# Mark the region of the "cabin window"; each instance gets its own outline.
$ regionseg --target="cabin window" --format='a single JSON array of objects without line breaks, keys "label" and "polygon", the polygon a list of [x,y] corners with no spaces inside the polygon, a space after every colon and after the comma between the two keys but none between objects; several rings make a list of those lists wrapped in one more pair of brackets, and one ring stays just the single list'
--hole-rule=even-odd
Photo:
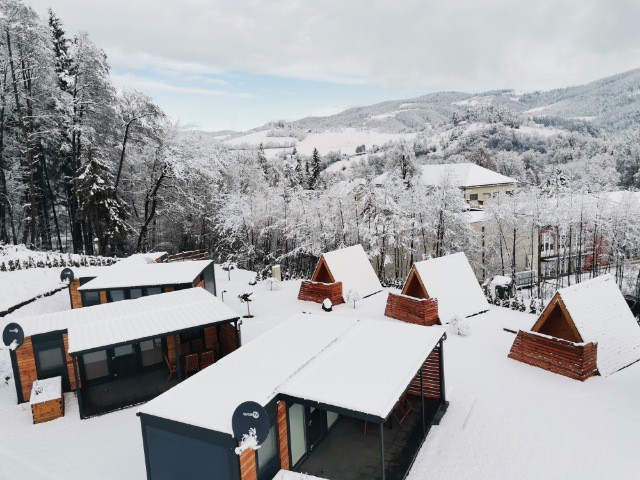
[{"label": "cabin window", "polygon": [[129,298],[131,299],[135,299],[139,298],[143,296],[142,293],[143,293],[141,288],[133,288],[129,289]]},{"label": "cabin window", "polygon": [[[273,478],[278,469],[273,464],[273,462],[276,458],[278,451],[278,447],[276,426],[272,425],[266,440],[262,443],[261,447],[257,450],[257,462],[259,478]],[[271,471],[275,469],[275,473]]]},{"label": "cabin window", "polygon": [[307,451],[306,426],[304,415],[304,407],[299,404],[293,404],[288,409],[289,431],[290,438],[291,460],[292,466],[294,466],[303,458]]},{"label": "cabin window", "polygon": [[142,362],[143,367],[145,367],[158,364],[163,362],[162,338],[155,338],[157,339],[148,340],[140,342],[140,347]]},{"label": "cabin window", "polygon": [[97,291],[85,291],[87,292],[82,292],[82,305],[85,307],[97,305],[101,304],[100,303],[100,299],[99,292]]},{"label": "cabin window", "polygon": [[162,288],[160,287],[147,287],[146,290],[146,294],[147,296],[154,295],[162,293]]},{"label": "cabin window", "polygon": [[111,302],[115,302],[125,300],[125,294],[124,290],[110,290],[109,293],[110,300]]},{"label": "cabin window", "polygon": [[34,356],[36,361],[37,379],[45,379],[57,376],[61,376],[64,384],[68,385],[68,379],[65,354],[61,334],[51,334],[53,335],[40,336],[33,339]]},{"label": "cabin window", "polygon": [[85,354],[82,356],[84,367],[85,379],[88,381],[104,377],[109,375],[108,363],[106,350],[102,350]]},{"label": "cabin window", "polygon": [[47,372],[58,369],[64,365],[63,354],[61,347],[56,347],[46,350],[42,350],[38,352],[38,356],[40,371],[46,375]]},{"label": "cabin window", "polygon": [[470,198],[471,201],[477,201],[478,199],[478,194],[470,194],[469,198]]}]

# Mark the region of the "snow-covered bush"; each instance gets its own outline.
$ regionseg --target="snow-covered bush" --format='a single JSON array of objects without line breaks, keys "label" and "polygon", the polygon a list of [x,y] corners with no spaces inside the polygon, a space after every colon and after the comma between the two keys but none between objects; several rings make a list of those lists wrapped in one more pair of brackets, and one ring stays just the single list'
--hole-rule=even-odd
[{"label": "snow-covered bush", "polygon": [[356,302],[362,299],[362,298],[358,291],[353,289],[350,289],[347,294],[345,298],[346,303],[353,303],[354,310],[356,306]]},{"label": "snow-covered bush", "polygon": [[265,281],[266,286],[270,291],[279,290],[281,286],[281,281],[273,277],[268,277]]},{"label": "snow-covered bush", "polygon": [[332,303],[330,299],[328,298],[327,298],[323,300],[322,305],[322,309],[327,312],[331,312],[332,310]]},{"label": "snow-covered bush", "polygon": [[456,315],[449,323],[449,328],[452,333],[456,335],[463,336],[467,336],[471,333],[470,330],[470,326],[467,319],[463,319]]}]

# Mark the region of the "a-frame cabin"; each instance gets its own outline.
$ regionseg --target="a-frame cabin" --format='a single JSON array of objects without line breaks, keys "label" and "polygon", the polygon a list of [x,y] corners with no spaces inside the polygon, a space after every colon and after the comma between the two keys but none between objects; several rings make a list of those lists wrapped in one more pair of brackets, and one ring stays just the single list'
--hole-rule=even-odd
[{"label": "a-frame cabin", "polygon": [[324,253],[319,260],[311,280],[303,281],[300,288],[298,299],[320,303],[328,298],[334,305],[344,303],[345,298],[350,290],[356,291],[363,299],[382,290],[380,282],[362,246],[358,244],[350,247]]},{"label": "a-frame cabin", "polygon": [[509,354],[510,358],[565,376],[583,381],[590,377],[598,374],[607,376],[640,360],[640,329],[625,301],[612,275],[605,275],[573,286],[558,290],[533,326],[530,331],[519,331]]},{"label": "a-frame cabin", "polygon": [[385,310],[385,316],[412,323],[428,326],[434,325],[439,322],[438,311],[438,300],[430,297],[417,269],[415,263],[411,269],[406,281],[400,294],[389,293]]}]

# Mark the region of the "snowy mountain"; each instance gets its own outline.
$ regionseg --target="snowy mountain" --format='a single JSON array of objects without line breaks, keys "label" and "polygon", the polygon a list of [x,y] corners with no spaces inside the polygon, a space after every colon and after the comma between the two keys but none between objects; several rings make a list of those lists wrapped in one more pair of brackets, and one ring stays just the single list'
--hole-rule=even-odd
[{"label": "snowy mountain", "polygon": [[351,108],[334,115],[323,117],[309,117],[289,122],[273,122],[247,132],[234,133],[226,131],[223,141],[236,148],[244,145],[255,146],[261,143],[274,154],[279,150],[295,147],[299,153],[309,155],[315,146],[323,154],[339,150],[350,155],[355,153],[355,147],[361,144],[380,144],[403,137],[413,137],[415,133],[437,126],[441,127],[454,123],[455,117],[463,119],[471,112],[496,112],[503,115],[507,113],[520,121],[532,121],[544,128],[588,131],[594,127],[613,132],[622,131],[640,123],[640,68],[586,84],[543,92],[519,93],[512,90],[491,91],[474,94],[458,92],[438,92],[410,99],[394,100],[367,106]]}]

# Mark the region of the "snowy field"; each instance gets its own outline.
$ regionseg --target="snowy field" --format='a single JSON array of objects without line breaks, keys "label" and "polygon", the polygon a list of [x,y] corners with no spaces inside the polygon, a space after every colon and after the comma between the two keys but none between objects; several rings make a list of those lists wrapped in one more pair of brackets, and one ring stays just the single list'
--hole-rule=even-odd
[{"label": "snowy field", "polygon": [[[488,312],[470,319],[471,334],[465,338],[450,334],[445,344],[446,389],[450,406],[440,425],[433,427],[409,475],[409,480],[440,479],[568,479],[637,478],[636,432],[640,426],[640,363],[606,378],[596,377],[581,383],[506,358],[514,336],[502,329],[529,328],[535,319],[530,315],[495,307]],[[47,423],[32,426],[28,404],[16,405],[14,383],[5,384],[4,378],[8,370],[8,353],[0,353],[0,426],[0,479],[9,478],[124,480],[145,478],[145,470],[140,428],[135,407],[80,422],[74,394],[66,394],[66,417]],[[226,274],[216,267],[218,291],[226,290],[224,301],[240,314],[246,314],[246,306],[237,300],[238,293],[253,291],[255,299],[250,306],[255,318],[242,321],[242,342],[249,342],[292,315],[303,311],[321,312],[320,305],[296,300],[300,281],[285,282],[272,292],[265,283],[249,286],[254,274],[234,269],[229,283]],[[359,302],[354,310],[351,305],[339,305],[333,310],[348,316],[392,321],[383,316],[386,291]],[[30,315],[69,308],[68,293],[64,292],[40,299],[2,320],[7,321]]]},{"label": "snowy field", "polygon": [[60,279],[60,274],[61,268],[31,268],[29,269],[10,272],[0,272],[0,291],[2,294],[0,297],[0,313],[8,309],[39,296],[53,291],[62,286]]}]

